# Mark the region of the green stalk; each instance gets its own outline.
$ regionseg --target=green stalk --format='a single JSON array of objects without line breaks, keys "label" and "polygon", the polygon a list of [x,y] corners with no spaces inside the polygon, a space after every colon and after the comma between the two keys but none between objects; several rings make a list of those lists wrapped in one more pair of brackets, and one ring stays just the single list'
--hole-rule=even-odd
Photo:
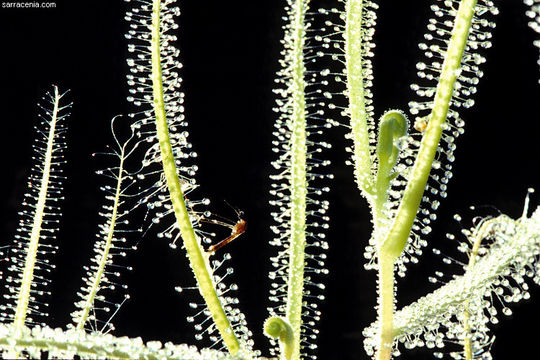
[{"label": "green stalk", "polygon": [[[536,211],[532,216],[524,221],[516,221],[504,215],[484,221],[475,237],[484,239],[488,237],[495,240],[484,255],[476,259],[473,267],[468,267],[463,275],[458,276],[439,288],[398,311],[394,315],[394,334],[401,337],[410,336],[417,336],[430,326],[439,325],[449,328],[454,327],[455,320],[461,310],[464,303],[469,302],[480,304],[486,310],[498,301],[498,296],[495,292],[496,287],[500,284],[503,277],[509,279],[515,276],[522,277],[524,272],[534,267],[537,262],[536,258],[529,255],[540,252],[540,212]],[[444,314],[453,316],[445,318]]]},{"label": "green stalk", "polygon": [[25,324],[30,296],[31,287],[33,282],[34,272],[43,220],[48,193],[50,174],[52,163],[53,150],[60,96],[58,92],[58,88],[54,86],[54,105],[50,122],[44,161],[42,167],[42,175],[37,204],[36,204],[29,244],[26,250],[26,258],[20,287],[17,298],[18,300],[13,323],[16,334],[20,334]]},{"label": "green stalk", "polygon": [[378,292],[379,296],[378,319],[380,327],[379,342],[376,359],[381,360],[387,360],[391,359],[393,341],[394,337],[393,324],[393,315],[395,310],[394,291],[394,261],[385,257],[379,257],[379,264],[378,272],[379,280],[378,285],[379,287]]},{"label": "green stalk", "polygon": [[163,168],[175,215],[185,247],[201,293],[207,305],[216,326],[229,352],[233,354],[239,351],[240,345],[219,299],[209,270],[208,255],[202,253],[199,243],[192,226],[181,189],[181,184],[178,176],[170,141],[163,94],[162,72],[160,50],[160,0],[153,0],[151,53],[152,59],[151,63],[152,73],[154,108],[157,132],[160,148]]},{"label": "green stalk", "polygon": [[422,140],[410,179],[407,185],[394,223],[383,244],[385,255],[397,258],[404,249],[417,213],[437,150],[441,136],[443,125],[445,124],[454,87],[461,64],[462,58],[472,21],[477,0],[462,0],[457,13],[447,53],[443,65],[439,82],[435,96],[433,108],[429,116],[430,120]]},{"label": "green stalk", "polygon": [[305,40],[304,18],[308,5],[308,1],[302,0],[297,0],[294,9],[293,39],[292,58],[293,63],[292,76],[292,85],[294,89],[292,93],[293,101],[291,145],[291,153],[290,204],[291,218],[290,227],[291,235],[289,249],[289,264],[288,291],[286,317],[293,331],[293,343],[291,355],[285,359],[300,359],[300,341],[301,333],[304,278],[305,247],[306,243],[305,231],[307,187],[306,170],[307,147],[306,140],[306,107],[304,91],[306,86],[304,78],[305,74],[304,57],[303,53]]},{"label": "green stalk", "polygon": [[[374,234],[380,234],[383,225],[382,222],[386,217],[383,209],[388,199],[388,192],[391,181],[394,177],[393,170],[399,158],[400,147],[397,145],[401,138],[407,135],[408,122],[405,116],[399,111],[392,110],[385,113],[381,118],[379,125],[378,141],[376,151],[378,162],[378,166],[375,187],[375,192],[376,196],[374,200],[373,213],[375,230]],[[378,316],[381,323],[381,329],[378,358],[383,359],[390,359],[392,350],[393,336],[392,318],[394,310],[394,263],[393,259],[383,256],[379,252],[379,266],[378,270],[379,280],[378,284],[379,288],[379,301]]]},{"label": "green stalk", "polygon": [[363,45],[365,41],[364,36],[364,30],[366,26],[363,22],[363,18],[364,7],[363,0],[348,0],[346,4],[345,57],[345,62],[347,78],[347,93],[349,101],[349,105],[350,121],[353,138],[353,158],[355,162],[355,177],[360,190],[364,191],[369,194],[372,192],[372,180],[371,172],[372,166],[370,152],[370,147],[368,123],[368,112],[366,108],[366,102],[364,82],[364,72]]},{"label": "green stalk", "polygon": [[454,87],[461,64],[462,57],[466,44],[474,13],[476,0],[462,0],[459,7],[436,93],[433,108],[431,112],[429,124],[423,137],[410,179],[408,183],[395,220],[386,238],[379,249],[379,326],[381,330],[377,360],[391,360],[391,345],[393,341],[394,293],[393,289],[394,277],[393,265],[404,249],[417,213],[437,150],[447,115]]},{"label": "green stalk", "polygon": [[[469,302],[467,299],[464,303],[464,316],[463,325],[465,336],[463,344],[465,357],[465,360],[473,360],[473,354],[471,334],[470,319],[471,316],[468,307]],[[488,234],[487,235],[486,227],[482,226],[479,231],[475,234],[473,246],[470,253],[469,258],[469,263],[467,267],[467,271],[472,271],[475,265],[482,240],[486,238]],[[526,213],[525,216],[521,219],[526,219]]]},{"label": "green stalk", "polygon": [[125,157],[125,145],[121,148],[119,168],[117,178],[117,185],[113,202],[112,212],[110,218],[108,231],[106,241],[99,262],[98,268],[82,309],[83,311],[76,326],[76,330],[83,330],[91,309],[93,308],[95,297],[100,287],[101,282],[107,262],[109,253],[112,245],[118,212],[118,208],[120,203],[121,189],[123,177],[123,169]]}]

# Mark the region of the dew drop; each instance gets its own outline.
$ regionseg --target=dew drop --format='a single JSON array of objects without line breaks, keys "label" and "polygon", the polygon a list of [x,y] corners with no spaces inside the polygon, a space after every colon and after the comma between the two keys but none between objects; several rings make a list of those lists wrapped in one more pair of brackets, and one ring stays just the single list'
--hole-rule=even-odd
[{"label": "dew drop", "polygon": [[508,316],[512,315],[512,310],[510,308],[506,307],[505,306],[502,311],[504,315]]}]

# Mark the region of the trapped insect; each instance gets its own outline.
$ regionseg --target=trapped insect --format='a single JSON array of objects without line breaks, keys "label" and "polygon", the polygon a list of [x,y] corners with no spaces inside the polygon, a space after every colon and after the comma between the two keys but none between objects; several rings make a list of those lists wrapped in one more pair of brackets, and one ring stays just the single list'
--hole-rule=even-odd
[{"label": "trapped insect", "polygon": [[234,226],[229,226],[231,229],[231,235],[226,238],[218,243],[211,246],[207,251],[208,253],[212,254],[235,239],[246,231],[247,224],[245,220],[241,218],[243,212],[238,212],[238,220]]},{"label": "trapped insect", "polygon": [[242,218],[244,215],[243,211],[237,209],[227,203],[236,212],[237,218],[236,224],[230,220],[221,216],[214,214],[214,216],[222,218],[224,221],[213,219],[206,218],[200,219],[200,221],[222,226],[226,227],[231,229],[231,234],[226,238],[215,244],[210,246],[206,252],[211,255],[224,246],[231,242],[246,231],[247,226],[247,222]]}]

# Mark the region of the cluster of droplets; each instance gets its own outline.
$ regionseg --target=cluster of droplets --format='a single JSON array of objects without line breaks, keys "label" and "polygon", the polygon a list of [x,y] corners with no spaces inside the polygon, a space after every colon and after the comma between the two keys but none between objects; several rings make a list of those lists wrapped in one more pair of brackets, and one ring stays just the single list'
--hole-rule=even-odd
[{"label": "cluster of droplets", "polygon": [[[0,305],[0,321],[13,321],[19,297],[19,292],[23,281],[33,281],[30,291],[30,296],[25,323],[29,326],[39,324],[47,315],[47,307],[46,296],[50,296],[49,285],[51,281],[50,274],[56,266],[50,262],[50,258],[59,247],[52,243],[56,236],[61,216],[59,202],[64,199],[62,194],[65,177],[61,167],[64,163],[65,135],[67,128],[65,120],[69,115],[71,104],[61,105],[62,98],[65,94],[58,94],[56,87],[53,92],[48,92],[42,99],[43,103],[39,105],[39,123],[35,128],[36,136],[33,146],[33,163],[28,183],[28,190],[24,197],[23,208],[19,213],[20,219],[14,243],[6,251],[9,265],[5,276],[6,288],[5,298],[8,303]],[[35,263],[31,279],[22,279],[30,249],[31,237],[39,235]],[[45,197],[42,212],[38,205],[40,195]],[[50,154],[50,171],[45,175],[47,158]],[[52,141],[51,153],[47,154],[47,147],[50,140]],[[55,112],[55,102],[59,104],[57,112]]]},{"label": "cluster of droplets", "polygon": [[158,359],[183,360],[187,359],[194,360],[236,360],[248,358],[248,354],[240,351],[235,355],[210,349],[198,350],[195,346],[183,345],[175,345],[169,342],[151,341],[144,343],[141,338],[115,337],[109,334],[83,332],[73,329],[65,330],[58,328],[52,328],[44,326],[35,326],[30,329],[26,327],[22,329],[22,333],[16,336],[14,327],[10,325],[0,324],[0,337],[7,340],[0,345],[0,351],[9,351],[12,346],[19,344],[25,348],[24,352],[30,359],[47,359],[72,358],[76,353],[80,358],[91,359],[120,358],[139,359]]},{"label": "cluster of droplets", "polygon": [[[97,171],[97,174],[116,180],[114,186],[107,184],[101,188],[108,202],[102,206],[102,210],[99,214],[105,219],[105,223],[99,225],[99,230],[94,247],[95,256],[91,260],[91,265],[83,267],[86,273],[83,279],[84,284],[79,293],[80,300],[75,303],[77,310],[71,314],[73,321],[72,327],[83,328],[96,332],[107,332],[115,330],[111,320],[117,313],[124,302],[128,300],[127,285],[120,283],[121,270],[131,271],[132,267],[120,265],[118,259],[124,258],[130,250],[136,250],[136,246],[129,246],[126,234],[137,230],[127,228],[128,222],[127,217],[131,211],[128,203],[131,196],[127,190],[133,187],[136,175],[126,170],[125,161],[135,151],[135,147],[129,146],[133,136],[121,146],[113,130],[113,135],[118,148],[104,154],[111,156],[119,161],[119,165],[103,170]],[[107,293],[113,292],[120,288],[123,293],[122,300],[116,302],[111,300]]]},{"label": "cluster of droplets", "polygon": [[[431,223],[435,221],[437,217],[436,212],[440,205],[439,197],[443,199],[447,197],[447,185],[452,175],[451,164],[442,165],[439,160],[434,160],[430,176],[430,183],[426,187],[422,200],[425,205],[420,207],[417,216],[413,225],[411,234],[401,256],[397,259],[395,264],[398,276],[404,277],[409,263],[417,264],[419,258],[423,253],[423,249],[428,245],[424,237],[432,231]],[[396,216],[399,204],[408,181],[406,177],[412,169],[413,160],[419,145],[417,141],[411,136],[409,136],[401,154],[404,161],[396,166],[396,172],[400,175],[392,181],[392,187],[389,192],[390,200],[387,204],[387,219],[392,219]],[[388,228],[392,225],[392,221],[387,221]]]},{"label": "cluster of droplets", "polygon": [[[432,231],[431,223],[436,220],[436,211],[440,204],[440,199],[446,199],[449,180],[452,178],[452,165],[455,160],[456,138],[463,133],[465,123],[460,117],[458,111],[462,108],[470,108],[474,103],[472,96],[476,93],[479,80],[483,75],[480,66],[485,60],[480,51],[491,47],[491,31],[496,25],[488,17],[498,14],[498,10],[490,0],[480,0],[476,6],[467,41],[454,87],[446,122],[442,125],[443,129],[439,146],[422,199],[422,203],[412,228],[412,234],[401,256],[396,263],[398,275],[404,276],[407,263],[411,262],[416,263],[427,243],[423,238]],[[402,154],[403,162],[397,166],[398,177],[393,181],[390,197],[392,201],[388,202],[388,218],[392,219],[397,209],[412,170],[413,165],[423,134],[429,122],[429,116],[434,104],[434,100],[444,61],[446,57],[454,22],[460,2],[456,0],[440,0],[430,7],[434,16],[428,22],[428,31],[424,36],[425,42],[420,43],[419,47],[424,53],[425,59],[417,64],[418,83],[411,84],[411,88],[420,99],[409,102],[409,110],[413,117],[413,126],[415,130],[404,143]]]},{"label": "cluster of droplets", "polygon": [[[531,19],[528,24],[535,32],[540,34],[540,0],[524,0],[525,5],[529,7],[526,12],[526,16]],[[538,39],[534,41],[534,45],[540,49],[540,40]],[[540,67],[540,57],[539,55],[538,64]],[[540,83],[540,78],[539,81]]]},{"label": "cluster of droplets", "polygon": [[[428,31],[424,36],[425,42],[420,43],[419,47],[424,53],[426,59],[416,64],[420,83],[411,85],[411,89],[421,98],[427,101],[413,101],[409,103],[411,114],[416,116],[416,121],[423,121],[423,116],[428,115],[433,105],[433,99],[441,72],[443,63],[454,24],[454,20],[460,2],[456,0],[441,0],[431,7],[434,17],[429,20]],[[456,121],[460,120],[457,111],[461,108],[469,108],[475,104],[471,96],[476,93],[479,80],[484,74],[478,67],[486,61],[479,51],[491,47],[491,30],[495,27],[495,23],[486,18],[489,16],[498,14],[498,10],[490,0],[482,0],[477,3],[465,49],[463,55],[451,102],[452,111],[449,112],[449,117]]]},{"label": "cluster of droplets", "polygon": [[[222,255],[216,254],[210,262],[211,272],[216,291],[227,317],[231,322],[231,326],[242,345],[241,348],[248,350],[252,355],[259,356],[260,351],[253,351],[253,346],[252,333],[248,328],[245,316],[238,308],[239,300],[237,296],[238,285],[234,283],[230,283],[230,279],[234,272],[234,269],[226,264],[233,258],[228,252]],[[221,350],[226,350],[215,324],[212,319],[212,315],[205,303],[190,302],[189,307],[195,312],[187,317],[187,322],[193,324],[196,332],[195,339],[202,342],[205,338],[211,341],[209,348]],[[180,293],[185,291],[198,290],[195,286],[191,287],[177,286],[176,291]]]},{"label": "cluster of droplets", "polygon": [[[531,8],[527,9],[526,13],[527,17],[531,19],[529,26],[538,33],[540,33],[540,0],[524,0],[525,5],[529,6]],[[537,41],[536,41],[535,45],[540,46],[539,42]]]},{"label": "cluster of droplets", "polygon": [[[132,128],[140,141],[139,147],[145,151],[142,163],[144,169],[137,174],[137,179],[145,190],[141,194],[139,204],[145,204],[152,217],[152,224],[166,223],[173,224],[162,231],[158,236],[169,240],[171,247],[176,248],[176,244],[180,237],[179,229],[176,223],[165,178],[161,169],[161,151],[156,132],[154,104],[154,84],[152,78],[152,29],[155,25],[152,21],[152,1],[136,1],[125,17],[131,28],[125,36],[129,40],[128,51],[133,54],[127,61],[131,71],[127,78],[130,94],[127,99],[139,110],[129,115],[133,119]],[[178,38],[170,32],[179,28],[175,20],[180,14],[180,8],[174,5],[175,0],[166,0],[161,3],[159,18],[159,36],[160,64],[153,64],[160,67],[165,113],[167,121],[170,141],[177,171],[187,208],[192,214],[192,224],[196,227],[198,218],[203,210],[195,211],[200,204],[208,204],[208,199],[190,201],[187,196],[197,186],[194,178],[198,167],[192,162],[197,156],[188,140],[187,123],[184,114],[184,94],[179,90],[182,80],[179,74],[182,64],[178,61],[179,51],[174,45]]]},{"label": "cluster of droplets", "polygon": [[[300,17],[295,13],[296,1],[289,0],[286,7],[287,15],[285,24],[281,65],[282,69],[278,72],[276,82],[279,86],[273,91],[277,95],[275,111],[279,116],[275,123],[273,146],[273,152],[277,154],[277,159],[271,163],[277,173],[271,176],[270,205],[275,209],[271,214],[275,221],[271,229],[275,235],[270,243],[278,248],[277,255],[271,258],[273,270],[268,274],[272,282],[269,299],[276,304],[268,309],[270,316],[285,317],[288,288],[292,231],[291,227],[293,207],[305,207],[305,237],[303,298],[304,302],[302,313],[301,340],[302,356],[314,358],[315,342],[318,332],[315,325],[320,318],[318,302],[324,299],[321,277],[329,271],[324,267],[328,245],[325,232],[328,227],[329,219],[327,215],[329,204],[322,196],[330,190],[326,185],[328,179],[333,177],[324,169],[330,165],[330,160],[320,160],[321,153],[330,148],[330,144],[323,141],[323,132],[331,126],[332,122],[325,118],[324,106],[332,94],[322,90],[328,83],[329,70],[316,68],[320,64],[314,60],[324,55],[328,48],[328,43],[323,40],[318,31],[311,29],[312,23],[319,20],[317,14],[309,12],[307,7],[308,1],[302,1],[304,24],[294,23]],[[305,138],[297,140],[305,147],[305,181],[302,189],[293,189],[294,171],[292,167],[299,150],[293,143],[293,138],[299,126],[305,134]],[[304,192],[306,199],[306,204],[298,204],[293,197],[294,192]],[[297,30],[302,32],[303,47],[295,45]],[[272,356],[278,356],[277,348],[273,345]]]},{"label": "cluster of droplets", "polygon": [[[489,325],[499,323],[498,313],[508,316],[512,314],[510,305],[529,298],[527,278],[532,279],[536,284],[540,284],[540,240],[539,236],[540,224],[540,207],[527,219],[525,209],[523,218],[513,220],[503,215],[493,218],[482,219],[474,228],[462,230],[462,234],[466,236],[466,240],[459,243],[458,250],[468,255],[468,261],[464,262],[445,256],[443,262],[461,265],[465,271],[463,275],[453,277],[445,283],[443,272],[436,272],[435,277],[430,277],[430,282],[443,284],[439,289],[396,312],[394,320],[395,331],[398,335],[394,344],[395,353],[399,354],[398,343],[402,343],[405,348],[426,347],[434,350],[435,358],[442,358],[447,355],[454,359],[465,359],[463,346],[467,338],[470,342],[473,359],[491,359],[489,352],[494,339],[490,334]],[[371,354],[375,352],[377,345],[378,324],[374,323],[364,330],[366,351]],[[476,257],[474,265],[469,266],[472,255]],[[448,235],[449,239],[455,240],[456,236]],[[441,254],[440,250],[435,250],[435,254]],[[455,219],[461,220],[458,214]]]}]

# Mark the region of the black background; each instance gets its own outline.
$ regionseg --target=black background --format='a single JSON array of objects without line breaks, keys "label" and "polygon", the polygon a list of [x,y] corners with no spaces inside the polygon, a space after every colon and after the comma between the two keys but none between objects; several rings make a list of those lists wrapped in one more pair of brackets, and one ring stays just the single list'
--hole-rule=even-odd
[{"label": "black background", "polygon": [[[58,242],[48,325],[63,327],[68,323],[82,275],[82,265],[87,263],[99,220],[97,213],[103,199],[98,187],[104,183],[93,171],[111,164],[90,156],[112,142],[109,119],[132,110],[126,101],[127,46],[123,35],[129,27],[123,19],[126,4],[120,1],[57,1],[56,9],[0,9],[0,113],[2,128],[0,146],[3,185],[0,189],[1,219],[1,244],[11,243],[31,163],[32,128],[37,114],[36,102],[52,84],[71,91],[73,106],[69,127],[64,210]],[[185,106],[193,147],[199,155],[198,196],[211,198],[218,213],[234,218],[234,214],[221,200],[226,200],[245,212],[249,231],[227,247],[234,259],[235,281],[240,285],[240,302],[259,349],[267,349],[267,342],[260,330],[267,313],[271,248],[269,188],[274,97],[271,91],[278,64],[284,1],[183,1],[179,38],[186,100]],[[531,45],[535,35],[526,25],[525,8],[520,0],[500,0],[501,12],[479,90],[474,108],[461,113],[466,121],[466,133],[458,139],[454,177],[449,186],[449,198],[442,202],[434,232],[427,237],[430,245],[420,265],[410,267],[406,278],[398,280],[398,308],[435,288],[426,278],[440,268],[448,278],[462,269],[442,264],[441,259],[430,254],[434,243],[455,255],[443,235],[447,232],[457,233],[461,227],[451,219],[455,212],[464,214],[463,227],[469,227],[471,216],[493,214],[496,210],[468,211],[470,205],[490,205],[515,218],[520,216],[527,187],[538,187],[538,77],[538,50]],[[333,129],[330,134],[333,180],[329,197],[331,201],[328,262],[327,299],[322,305],[323,316],[320,324],[319,355],[321,359],[367,359],[362,346],[362,329],[375,320],[375,273],[363,270],[363,250],[370,233],[369,212],[352,179],[352,168],[345,165],[345,142],[342,129]],[[177,295],[173,287],[190,283],[185,257],[150,232],[140,243],[137,252],[130,253],[125,262],[135,269],[123,276],[132,298],[115,318],[116,334],[152,340],[196,343],[191,325],[186,323],[189,301],[198,301],[194,294]],[[405,108],[413,95],[407,86],[416,80],[414,65],[422,56],[416,46],[425,30],[431,1],[381,1],[375,38],[374,85],[376,117],[389,108]],[[494,327],[497,339],[493,347],[494,359],[532,355],[537,334],[526,329],[537,327],[538,311],[530,300],[513,307],[514,315]],[[431,359],[430,350],[422,349],[402,354],[402,359]],[[314,1],[313,6],[340,6],[330,1]],[[536,299],[540,293],[533,285],[531,298]],[[532,196],[532,204],[536,207],[538,196]]]}]

